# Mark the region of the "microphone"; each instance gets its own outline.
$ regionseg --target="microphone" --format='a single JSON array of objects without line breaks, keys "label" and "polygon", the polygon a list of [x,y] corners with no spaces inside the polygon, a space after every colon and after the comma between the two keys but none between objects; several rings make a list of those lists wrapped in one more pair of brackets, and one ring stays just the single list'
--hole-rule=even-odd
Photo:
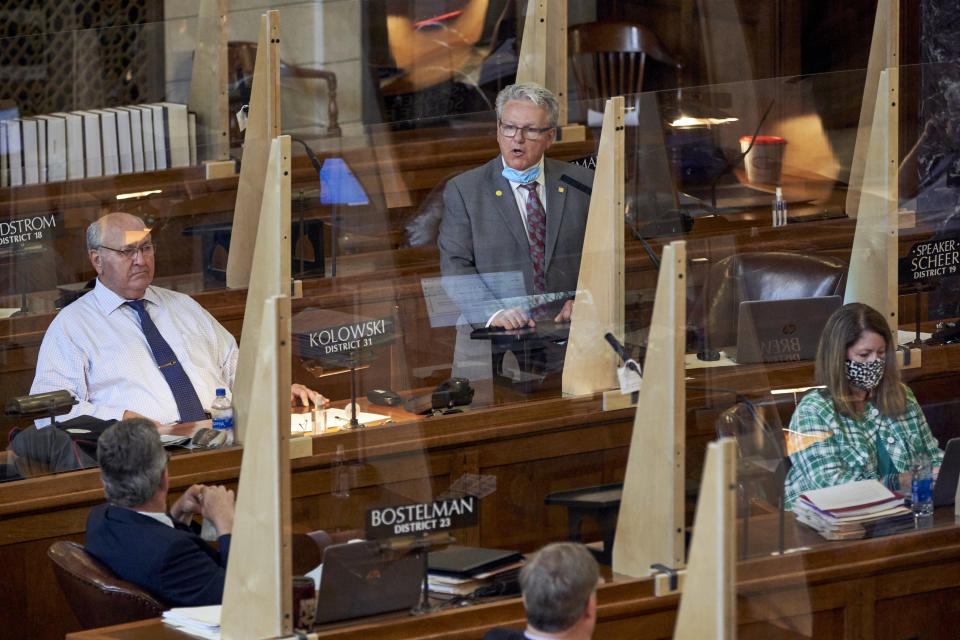
[{"label": "microphone", "polygon": [[607,332],[604,336],[605,339],[624,362],[626,367],[634,371],[638,374],[641,374],[640,370],[636,362],[632,358],[625,348],[619,342],[611,332]]},{"label": "microphone", "polygon": [[659,270],[661,263],[660,258],[656,255],[651,247],[641,235],[635,234],[635,238],[639,241],[646,252],[652,263],[657,270]]},{"label": "microphone", "polygon": [[323,161],[319,160],[314,152],[307,144],[304,140],[295,137],[291,137],[291,140],[300,144],[303,146],[310,161],[319,175],[322,169]]},{"label": "microphone", "polygon": [[592,194],[592,187],[586,185],[565,174],[560,176],[560,181],[565,183],[575,188],[589,196],[593,195]]},{"label": "microphone", "polygon": [[761,118],[753,134],[747,149],[741,152],[728,162],[715,177],[711,184],[711,205],[714,213],[718,212],[716,200],[716,193],[718,180],[731,171],[745,156],[753,147],[760,130],[770,112],[775,101],[771,101]]}]

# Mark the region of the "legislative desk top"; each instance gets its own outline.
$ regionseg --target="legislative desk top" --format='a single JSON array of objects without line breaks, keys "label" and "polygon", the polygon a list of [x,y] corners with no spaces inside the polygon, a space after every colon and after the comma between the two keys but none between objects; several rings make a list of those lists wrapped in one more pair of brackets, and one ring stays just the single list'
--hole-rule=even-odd
[{"label": "legislative desk top", "polygon": [[[576,397],[562,397],[558,385],[527,395],[503,389],[495,394],[497,404],[445,415],[423,416],[407,412],[401,407],[375,406],[365,398],[357,398],[360,411],[388,415],[388,424],[377,424],[359,429],[332,429],[311,438],[310,455],[291,460],[292,469],[329,465],[341,444],[346,458],[375,456],[529,436],[559,430],[632,422],[633,406],[604,412],[602,394]],[[794,389],[814,385],[812,361],[687,369],[687,411],[708,405],[731,406],[735,401],[724,389],[733,389],[749,397],[768,393],[772,389]],[[96,469],[35,477],[0,484],[0,516],[99,500],[103,494]],[[194,482],[217,482],[238,477],[242,446],[216,450],[194,451],[186,455],[175,455],[171,461],[171,489],[184,488]],[[942,345],[922,349],[922,367],[901,371],[904,382],[913,385],[926,381],[937,383],[960,371],[960,345]],[[688,420],[688,438],[696,431]],[[334,406],[345,406],[348,401],[340,399]],[[178,428],[191,431],[192,425]]]},{"label": "legislative desk top", "polygon": [[[740,627],[769,623],[784,629],[784,617],[802,628],[805,615],[812,619],[813,629],[838,608],[846,610],[848,633],[833,637],[869,637],[849,633],[854,626],[861,632],[876,627],[876,637],[885,637],[881,623],[884,602],[919,595],[936,603],[939,594],[960,587],[960,528],[954,522],[953,507],[936,512],[934,527],[881,538],[836,542],[826,541],[787,514],[787,554],[771,555],[776,539],[776,515],[750,518],[752,556],[735,565],[738,599],[737,614]],[[316,628],[317,638],[341,639],[363,637],[369,640],[394,640],[402,638],[479,638],[492,626],[523,627],[524,613],[520,598],[496,600],[419,617],[409,617],[400,613],[371,620]],[[666,638],[671,636],[679,596],[655,596],[652,579],[608,576],[598,589],[598,624],[595,638]],[[114,639],[163,640],[185,639],[192,637],[168,628],[159,618],[67,635],[68,640]]]}]

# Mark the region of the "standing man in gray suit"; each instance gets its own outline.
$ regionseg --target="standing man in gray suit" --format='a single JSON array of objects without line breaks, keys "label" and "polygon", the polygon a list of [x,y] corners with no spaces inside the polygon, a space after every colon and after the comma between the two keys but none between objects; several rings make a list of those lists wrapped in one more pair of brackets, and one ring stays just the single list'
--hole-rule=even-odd
[{"label": "standing man in gray suit", "polygon": [[496,98],[497,138],[501,154],[486,164],[449,180],[444,191],[444,212],[438,236],[444,288],[461,310],[454,362],[454,374],[476,379],[490,376],[490,350],[485,341],[469,340],[470,329],[489,327],[512,329],[536,326],[537,320],[552,319],[557,322],[570,322],[589,205],[588,191],[593,179],[593,172],[575,165],[543,157],[555,138],[559,108],[555,94],[533,82],[507,86]]}]

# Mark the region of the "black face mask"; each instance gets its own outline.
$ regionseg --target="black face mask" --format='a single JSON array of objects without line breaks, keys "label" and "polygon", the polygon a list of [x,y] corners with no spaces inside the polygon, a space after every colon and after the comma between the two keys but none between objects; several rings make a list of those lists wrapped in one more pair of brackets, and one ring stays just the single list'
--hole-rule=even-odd
[{"label": "black face mask", "polygon": [[861,362],[849,360],[846,361],[846,373],[849,383],[856,388],[866,390],[871,390],[877,387],[884,374],[885,368],[885,359],[879,358],[871,362]]}]

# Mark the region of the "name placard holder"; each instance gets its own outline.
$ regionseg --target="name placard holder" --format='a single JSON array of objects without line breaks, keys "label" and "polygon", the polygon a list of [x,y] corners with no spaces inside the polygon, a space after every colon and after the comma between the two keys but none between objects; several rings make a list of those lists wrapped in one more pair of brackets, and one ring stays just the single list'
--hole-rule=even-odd
[{"label": "name placard holder", "polygon": [[461,496],[436,500],[432,502],[379,507],[367,510],[365,517],[365,534],[368,539],[382,539],[386,548],[398,549],[421,550],[422,568],[420,601],[410,612],[413,616],[437,611],[429,599],[429,550],[435,544],[446,544],[453,541],[452,537],[443,534],[449,530],[470,527],[477,524],[479,499],[472,495]]}]

